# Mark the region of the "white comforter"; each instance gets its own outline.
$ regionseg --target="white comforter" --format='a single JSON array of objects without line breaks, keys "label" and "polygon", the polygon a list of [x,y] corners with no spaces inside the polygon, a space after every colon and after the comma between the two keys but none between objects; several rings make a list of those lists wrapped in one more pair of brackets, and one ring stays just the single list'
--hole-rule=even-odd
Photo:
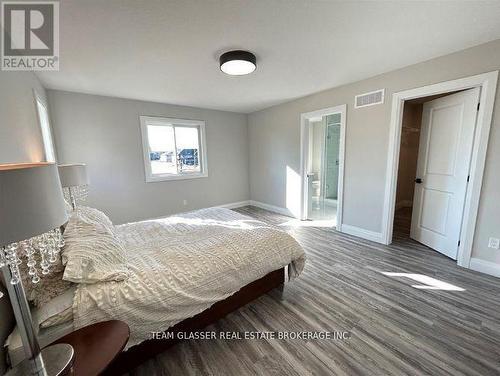
[{"label": "white comforter", "polygon": [[289,277],[294,278],[302,271],[305,260],[304,250],[290,235],[264,223],[227,209],[211,208],[171,217],[116,226],[116,234],[122,241],[127,253],[130,272],[129,280],[121,282],[107,282],[92,284],[80,284],[76,292],[73,309],[75,329],[100,321],[114,319],[122,320],[129,325],[131,332],[128,348],[150,338],[152,332],[163,331],[181,321],[205,310],[215,303],[228,297],[247,284],[264,276],[270,272],[289,265]]}]

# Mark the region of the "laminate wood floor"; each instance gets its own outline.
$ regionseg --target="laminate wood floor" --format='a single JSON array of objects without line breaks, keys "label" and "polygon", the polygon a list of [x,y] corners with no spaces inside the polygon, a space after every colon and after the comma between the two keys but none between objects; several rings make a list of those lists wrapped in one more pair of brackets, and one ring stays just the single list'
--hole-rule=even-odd
[{"label": "laminate wood floor", "polygon": [[[283,228],[295,237],[305,249],[308,259],[304,272],[299,278],[285,285],[283,291],[276,289],[206,329],[216,331],[349,331],[351,337],[346,340],[215,340],[182,342],[131,372],[131,376],[160,375],[500,375],[500,279],[457,267],[455,262],[408,238],[409,213],[402,212],[396,219],[394,244],[385,246],[324,228],[286,226],[290,218],[253,207],[243,207],[237,211]],[[387,276],[384,272],[408,273],[428,276],[464,290],[458,291],[420,289],[411,286],[423,284],[406,277]]]}]

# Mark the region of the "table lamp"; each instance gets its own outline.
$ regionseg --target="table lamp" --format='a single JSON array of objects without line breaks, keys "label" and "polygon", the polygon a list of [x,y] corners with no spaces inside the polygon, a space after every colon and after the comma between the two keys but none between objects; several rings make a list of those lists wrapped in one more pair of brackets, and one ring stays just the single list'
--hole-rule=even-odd
[{"label": "table lamp", "polygon": [[48,376],[64,374],[71,368],[74,356],[74,349],[68,344],[48,346],[41,351],[21,279],[21,273],[25,270],[18,267],[25,262],[31,283],[38,283],[42,277],[50,272],[50,265],[57,261],[57,255],[64,242],[59,227],[68,220],[65,208],[63,195],[56,165],[51,163],[24,163],[20,164],[0,164],[0,267],[8,293],[27,358],[14,368],[8,371],[6,375],[27,375]]},{"label": "table lamp", "polygon": [[84,200],[88,192],[88,179],[86,171],[86,164],[62,164],[58,166],[61,183],[63,188],[67,194],[73,210],[75,210],[78,200]]}]

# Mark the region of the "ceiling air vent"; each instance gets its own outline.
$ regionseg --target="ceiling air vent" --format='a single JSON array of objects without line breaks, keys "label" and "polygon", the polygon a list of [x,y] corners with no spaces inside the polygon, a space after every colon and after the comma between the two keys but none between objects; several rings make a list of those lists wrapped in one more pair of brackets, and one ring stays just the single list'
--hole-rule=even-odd
[{"label": "ceiling air vent", "polygon": [[385,89],[382,89],[374,91],[358,95],[355,96],[355,100],[354,107],[357,108],[365,107],[374,105],[381,104],[384,102],[384,95]]}]

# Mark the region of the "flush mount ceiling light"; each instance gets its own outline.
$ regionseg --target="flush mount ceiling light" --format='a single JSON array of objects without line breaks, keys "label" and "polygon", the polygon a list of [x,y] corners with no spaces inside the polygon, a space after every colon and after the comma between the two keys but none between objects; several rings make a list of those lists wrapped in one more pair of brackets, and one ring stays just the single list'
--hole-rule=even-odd
[{"label": "flush mount ceiling light", "polygon": [[232,75],[245,75],[253,72],[256,68],[256,59],[255,55],[250,52],[241,50],[235,50],[224,53],[220,57],[220,67],[221,71],[227,74]]}]

